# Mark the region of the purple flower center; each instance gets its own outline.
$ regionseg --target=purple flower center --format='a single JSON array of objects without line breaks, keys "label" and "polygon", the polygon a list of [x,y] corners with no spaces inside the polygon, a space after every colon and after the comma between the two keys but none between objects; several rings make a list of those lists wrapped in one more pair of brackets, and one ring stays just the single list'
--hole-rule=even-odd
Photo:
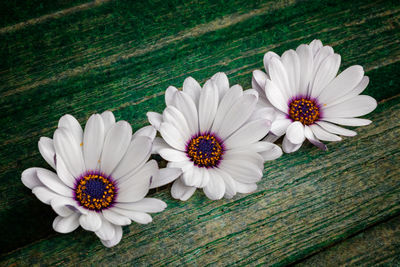
[{"label": "purple flower center", "polygon": [[306,98],[296,98],[298,99],[293,99],[289,104],[289,117],[294,121],[299,121],[304,125],[310,125],[312,124],[320,118],[320,110],[319,106],[315,100]]},{"label": "purple flower center", "polygon": [[209,168],[218,166],[224,152],[223,145],[219,138],[212,134],[207,133],[205,134],[200,134],[191,138],[186,147],[186,151],[187,155],[194,164],[199,167],[204,167]]}]

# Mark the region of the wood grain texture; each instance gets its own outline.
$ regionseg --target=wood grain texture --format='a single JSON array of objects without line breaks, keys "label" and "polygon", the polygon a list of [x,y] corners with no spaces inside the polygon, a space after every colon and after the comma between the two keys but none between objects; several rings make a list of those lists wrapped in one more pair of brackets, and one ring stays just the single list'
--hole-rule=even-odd
[{"label": "wood grain texture", "polygon": [[[0,34],[0,122],[3,128],[0,132],[0,228],[10,230],[2,232],[0,242],[0,265],[39,263],[43,264],[112,263],[145,265],[150,264],[207,264],[211,263],[238,264],[282,264],[291,263],[384,219],[400,212],[399,150],[398,141],[399,137],[400,33],[399,29],[400,5],[397,1],[334,1],[259,1],[232,0],[201,2],[179,1],[153,1],[133,4],[129,1],[113,1],[14,30],[5,31]],[[152,224],[126,227],[123,241],[114,249],[104,249],[92,234],[80,230],[68,235],[57,234],[50,228],[54,214],[49,207],[39,202],[20,182],[21,171],[32,166],[46,166],[36,148],[40,136],[51,136],[61,115],[71,113],[83,123],[92,113],[110,109],[120,118],[131,122],[135,130],[147,124],[145,113],[151,110],[160,112],[164,107],[163,92],[170,85],[181,86],[185,77],[190,75],[203,82],[217,71],[226,71],[232,84],[238,83],[249,89],[252,69],[262,68],[262,55],[271,49],[278,53],[318,38],[342,55],[342,69],[354,64],[364,65],[371,82],[365,93],[374,96],[380,103],[377,110],[368,116],[375,124],[357,129],[360,136],[329,144],[330,152],[322,152],[308,145],[301,150],[266,165],[265,174],[256,193],[216,202],[209,201],[199,192],[188,202],[182,203],[171,199],[167,188],[151,193],[167,201],[168,210],[155,216]]]},{"label": "wood grain texture", "polygon": [[400,260],[400,256],[399,252],[400,248],[400,215],[385,222],[377,225],[355,236],[311,257],[296,265],[297,267],[310,266],[395,266],[399,266]]}]

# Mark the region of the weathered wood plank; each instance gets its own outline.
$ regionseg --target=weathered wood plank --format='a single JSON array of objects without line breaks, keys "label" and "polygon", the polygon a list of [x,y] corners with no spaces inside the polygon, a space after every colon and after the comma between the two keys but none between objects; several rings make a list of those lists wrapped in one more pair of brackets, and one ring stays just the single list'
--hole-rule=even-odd
[{"label": "weathered wood plank", "polygon": [[[398,174],[399,148],[389,141],[398,139],[398,103],[400,59],[399,32],[400,4],[395,1],[359,1],[352,3],[348,1],[273,1],[267,2],[233,0],[210,2],[206,5],[193,2],[178,1],[172,4],[166,1],[152,1],[147,4],[115,1],[74,14],[68,14],[46,23],[40,23],[0,34],[0,123],[2,127],[0,134],[0,228],[10,230],[3,233],[0,245],[2,253],[24,246],[13,253],[3,254],[3,263],[19,262],[24,256],[27,264],[31,255],[40,255],[42,263],[94,262],[105,257],[104,262],[143,263],[212,263],[219,259],[227,263],[286,263],[295,261],[321,248],[398,212],[399,188]],[[382,102],[378,111],[371,116],[378,122],[359,131],[361,136],[338,144],[330,144],[331,152],[323,153],[309,147],[293,155],[287,155],[266,169],[266,179],[261,183],[259,192],[248,196],[241,196],[233,201],[208,202],[199,193],[191,202],[179,203],[170,198],[166,190],[156,194],[167,200],[171,210],[155,217],[156,223],[148,226],[134,225],[126,229],[128,235],[117,249],[104,250],[93,236],[82,231],[69,235],[59,235],[52,232],[51,221],[54,216],[49,207],[39,203],[19,181],[21,171],[31,166],[46,166],[36,148],[39,137],[51,135],[61,114],[71,113],[83,121],[92,113],[110,109],[120,118],[126,119],[137,129],[146,124],[145,111],[161,111],[164,106],[162,93],[169,84],[180,86],[187,75],[203,81],[217,71],[226,71],[231,81],[250,88],[251,70],[262,67],[262,54],[272,49],[279,53],[315,38],[321,38],[324,43],[331,44],[342,56],[343,68],[356,63],[363,65],[372,81],[366,92]],[[381,164],[388,169],[377,168],[374,164]],[[62,251],[71,255],[56,255]]]},{"label": "weathered wood plank", "polygon": [[378,224],[373,227],[323,251],[297,264],[298,267],[305,266],[390,266],[400,266],[400,215],[386,222]]}]

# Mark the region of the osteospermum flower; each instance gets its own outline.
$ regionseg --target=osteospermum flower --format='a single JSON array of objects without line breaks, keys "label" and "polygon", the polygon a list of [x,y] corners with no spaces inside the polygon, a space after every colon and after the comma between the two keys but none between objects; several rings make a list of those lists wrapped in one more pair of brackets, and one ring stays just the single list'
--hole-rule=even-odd
[{"label": "osteospermum flower", "polygon": [[[256,109],[258,93],[252,89],[243,91],[241,86],[235,85],[230,88],[227,76],[223,73],[217,73],[201,87],[192,77],[185,79],[182,92],[171,86],[167,89],[165,94],[166,108],[162,114],[151,112],[147,113],[150,122],[160,133],[163,139],[157,138],[155,142],[155,152],[168,161],[168,168],[182,168],[183,174],[173,183],[171,191],[173,197],[182,200],[187,200],[197,188],[202,188],[206,196],[211,199],[219,199],[224,196],[228,198],[233,197],[237,192],[242,193],[253,192],[256,188],[256,182],[261,180],[264,160],[272,160],[278,158],[282,153],[280,148],[272,143],[258,141],[268,133],[274,113],[272,108]],[[155,182],[159,186],[170,182],[174,179],[160,179]]]},{"label": "osteospermum flower", "polygon": [[298,150],[306,138],[313,144],[326,151],[326,147],[321,141],[338,141],[342,139],[337,135],[354,136],[357,132],[340,127],[336,124],[348,126],[361,126],[371,124],[370,120],[355,118],[367,114],[375,109],[377,105],[376,100],[369,96],[360,95],[369,83],[368,77],[364,75],[363,67],[356,65],[348,68],[338,75],[341,59],[340,55],[336,54],[331,46],[323,46],[320,40],[314,40],[309,45],[303,44],[295,50],[288,50],[280,57],[273,52],[266,53],[264,57],[264,64],[266,73],[258,70],[254,71],[252,82],[253,86],[260,94],[259,106],[264,107],[274,107],[277,112],[277,116],[271,127],[271,133],[277,137],[284,135],[283,144],[283,150],[288,153]]},{"label": "osteospermum flower", "polygon": [[[111,112],[107,111],[100,115],[96,113],[90,117],[83,131],[77,120],[72,115],[65,115],[59,120],[58,127],[52,139],[45,137],[41,137],[38,145],[41,155],[56,172],[41,168],[29,168],[22,173],[22,181],[24,185],[31,189],[38,199],[47,204],[51,205],[54,211],[58,214],[53,223],[54,230],[61,233],[67,233],[73,231],[80,225],[86,230],[95,232],[105,246],[110,247],[118,244],[122,236],[122,230],[121,226],[130,224],[131,220],[143,224],[151,222],[152,218],[148,213],[159,212],[165,209],[166,205],[163,201],[153,198],[144,198],[150,187],[151,178],[159,175],[158,165],[154,160],[148,161],[152,147],[152,143],[156,133],[154,128],[150,126],[142,128],[132,136],[132,130],[130,124],[124,121],[115,122],[115,118]],[[180,173],[171,170],[167,174],[176,176]]]}]

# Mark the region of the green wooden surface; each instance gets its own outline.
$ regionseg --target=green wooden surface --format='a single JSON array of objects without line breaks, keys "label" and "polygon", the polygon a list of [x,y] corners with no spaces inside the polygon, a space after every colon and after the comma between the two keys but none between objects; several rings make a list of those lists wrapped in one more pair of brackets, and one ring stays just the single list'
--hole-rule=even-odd
[{"label": "green wooden surface", "polygon": [[[69,6],[46,6],[37,11],[21,13],[21,6],[11,8],[18,17],[2,21],[0,32],[0,121],[2,128],[0,135],[0,226],[2,230],[0,242],[0,265],[61,264],[72,265],[77,264],[112,263],[125,265],[170,264],[286,264],[299,261],[368,227],[400,214],[399,144],[400,72],[400,3],[396,1],[254,1],[243,0],[191,2],[175,0],[142,2],[112,1],[87,5],[79,1]],[[124,238],[116,248],[105,249],[93,234],[82,230],[65,235],[55,233],[50,226],[55,215],[50,207],[39,202],[20,182],[21,171],[32,166],[47,166],[38,153],[37,142],[41,136],[52,136],[60,116],[68,112],[83,122],[93,113],[111,109],[117,118],[129,121],[135,130],[147,124],[145,113],[151,110],[160,112],[164,107],[163,91],[170,85],[181,87],[184,78],[190,75],[203,82],[217,71],[226,71],[232,84],[239,83],[249,89],[252,69],[262,68],[262,55],[270,50],[280,53],[318,37],[342,55],[342,69],[354,64],[363,65],[371,81],[365,92],[379,101],[378,109],[366,117],[375,121],[371,125],[357,129],[359,135],[339,143],[330,143],[328,153],[307,145],[297,152],[265,165],[265,174],[257,192],[249,195],[240,195],[231,200],[209,201],[198,191],[191,200],[183,203],[171,199],[168,187],[151,193],[167,202],[168,210],[154,216],[154,223],[147,225],[134,224],[124,228]]]}]

